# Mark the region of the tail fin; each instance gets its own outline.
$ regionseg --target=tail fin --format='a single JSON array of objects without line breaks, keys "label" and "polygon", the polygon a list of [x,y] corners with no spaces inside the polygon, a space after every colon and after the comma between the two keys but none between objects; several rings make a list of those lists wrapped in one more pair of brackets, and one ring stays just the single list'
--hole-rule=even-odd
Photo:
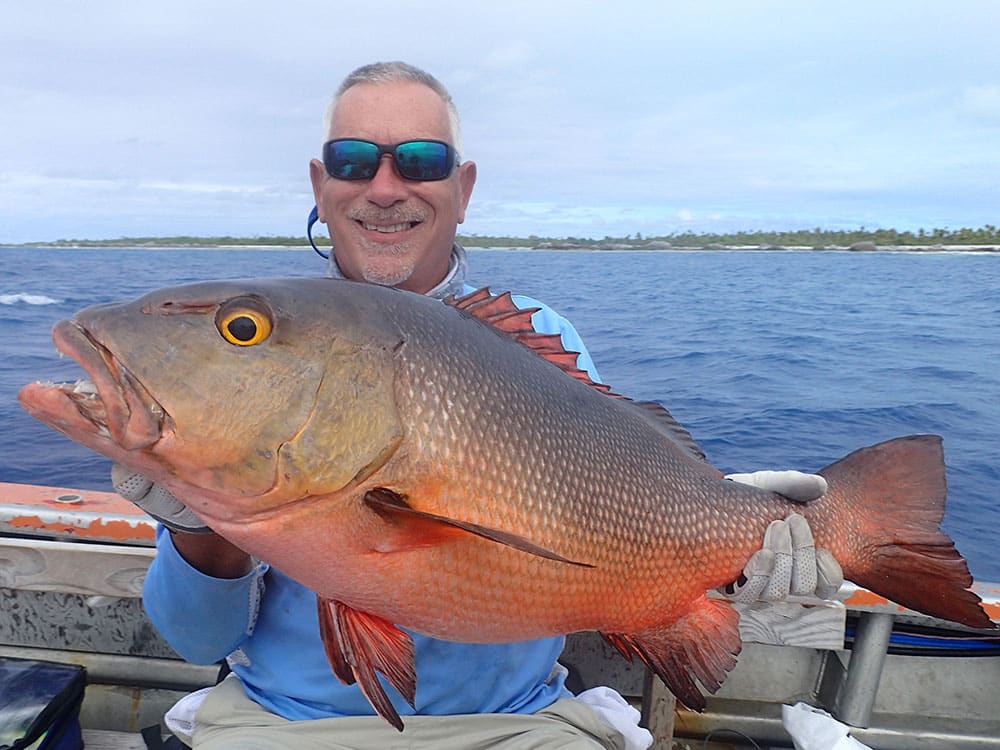
[{"label": "tail fin", "polygon": [[847,505],[832,509],[838,518],[830,518],[835,538],[817,540],[817,544],[828,545],[843,567],[846,578],[901,605],[933,616],[977,628],[995,628],[976,595],[967,590],[974,580],[951,539],[940,530],[946,495],[945,470],[941,438],[932,434],[898,438],[856,451],[818,472],[829,480],[830,496]]}]

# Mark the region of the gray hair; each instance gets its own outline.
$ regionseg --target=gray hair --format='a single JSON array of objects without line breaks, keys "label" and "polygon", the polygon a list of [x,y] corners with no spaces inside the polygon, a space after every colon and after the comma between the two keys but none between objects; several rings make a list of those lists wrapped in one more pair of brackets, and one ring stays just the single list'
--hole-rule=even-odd
[{"label": "gray hair", "polygon": [[349,74],[343,81],[333,96],[326,110],[324,121],[324,139],[329,135],[334,110],[345,91],[358,84],[380,84],[404,82],[411,82],[425,85],[436,93],[447,106],[452,145],[460,155],[462,150],[460,122],[457,108],[449,92],[439,80],[429,73],[413,65],[399,61],[378,62],[361,66]]}]

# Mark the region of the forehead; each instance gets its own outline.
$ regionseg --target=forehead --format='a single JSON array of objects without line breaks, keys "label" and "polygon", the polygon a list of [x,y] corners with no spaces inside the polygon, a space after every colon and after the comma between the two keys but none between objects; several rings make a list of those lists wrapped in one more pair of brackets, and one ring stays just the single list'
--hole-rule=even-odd
[{"label": "forehead", "polygon": [[429,138],[450,141],[451,137],[447,106],[438,94],[425,85],[408,81],[373,84],[367,83],[354,85],[342,94],[332,114],[329,138],[357,137],[384,143],[393,143],[418,138]]}]

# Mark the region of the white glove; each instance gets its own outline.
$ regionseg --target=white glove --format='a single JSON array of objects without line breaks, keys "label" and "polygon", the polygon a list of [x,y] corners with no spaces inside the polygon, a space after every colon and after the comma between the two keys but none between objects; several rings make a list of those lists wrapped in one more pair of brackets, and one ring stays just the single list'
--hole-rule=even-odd
[{"label": "white glove", "polygon": [[816,474],[809,474],[792,470],[783,471],[761,471],[745,474],[728,474],[725,478],[741,483],[750,485],[780,494],[795,502],[806,503],[819,498],[826,493],[828,486],[825,478]]},{"label": "white glove", "polygon": [[833,555],[826,549],[815,550],[813,538],[807,522],[803,516],[793,513],[783,520],[773,521],[766,531],[762,547],[749,559],[740,578],[722,589],[722,593],[735,602],[745,604],[757,601],[777,601],[785,599],[791,594],[802,596],[812,595],[824,599],[833,598],[843,582],[843,572]]},{"label": "white glove", "polygon": [[136,505],[154,519],[173,531],[192,533],[212,533],[210,529],[186,506],[166,489],[124,466],[114,463],[111,470],[112,485],[117,493]]},{"label": "white glove", "polygon": [[[833,598],[844,581],[842,569],[830,552],[825,549],[816,550],[811,531],[805,518],[793,512],[786,519],[773,521],[767,529],[762,546],[748,561],[740,578],[719,590],[734,602],[746,604],[756,601],[777,601],[785,599],[790,595],[811,595],[825,599]],[[827,491],[827,482],[822,476],[795,471],[760,471],[748,474],[730,474],[726,478],[781,494],[796,502],[807,503],[822,496]]]}]

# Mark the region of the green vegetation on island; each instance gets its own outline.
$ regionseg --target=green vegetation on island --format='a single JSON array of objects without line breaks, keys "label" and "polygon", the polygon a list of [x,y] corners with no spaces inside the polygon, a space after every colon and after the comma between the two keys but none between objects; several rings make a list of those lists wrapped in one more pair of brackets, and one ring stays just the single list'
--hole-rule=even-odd
[{"label": "green vegetation on island", "polygon": [[[986,249],[1000,249],[1000,227],[985,224],[982,228],[941,229],[910,231],[887,229],[824,230],[820,228],[785,231],[743,231],[732,233],[685,232],[651,236],[644,236],[639,232],[619,238],[607,236],[601,239],[578,237],[501,236],[459,235],[457,240],[468,247],[493,248],[624,250],[692,249],[718,249],[730,247],[771,248],[786,247],[820,249],[843,248],[858,250],[873,250],[879,247],[915,247],[976,246]],[[180,236],[164,237],[129,237],[99,240],[66,239],[47,242],[23,243],[28,246],[51,247],[300,247],[309,245],[306,236],[268,236],[240,237],[229,236],[215,237]],[[328,237],[316,236],[316,244],[322,247],[329,245]]]}]

